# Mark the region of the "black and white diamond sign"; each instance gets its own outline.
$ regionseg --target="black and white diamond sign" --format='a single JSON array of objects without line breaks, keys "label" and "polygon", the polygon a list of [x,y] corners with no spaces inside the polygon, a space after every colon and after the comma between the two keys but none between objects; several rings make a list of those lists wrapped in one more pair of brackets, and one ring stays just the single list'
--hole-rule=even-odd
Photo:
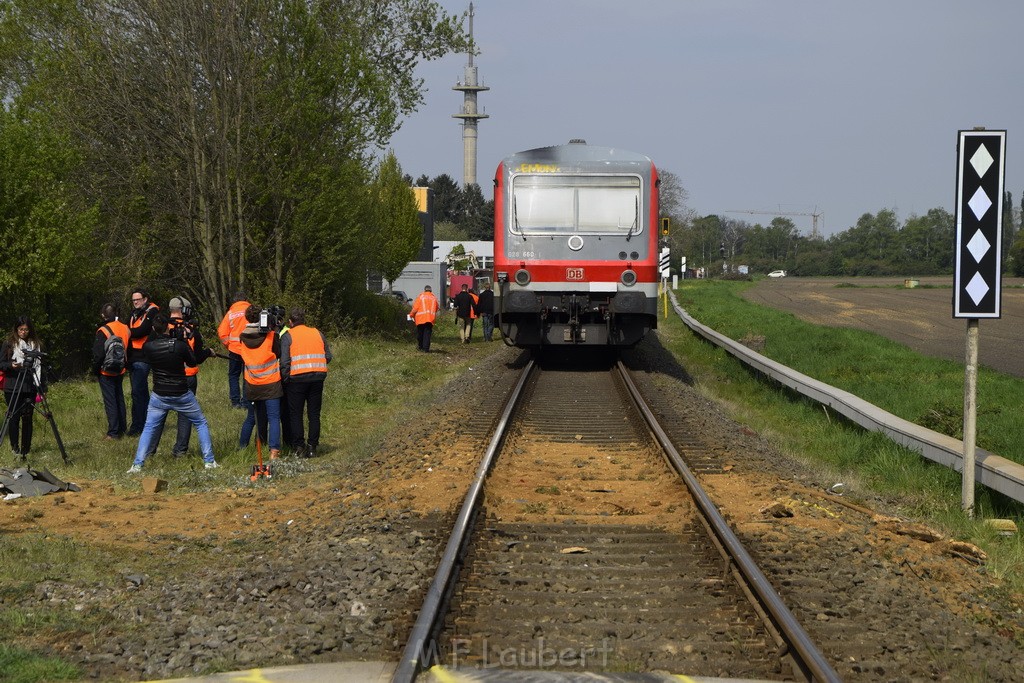
[{"label": "black and white diamond sign", "polygon": [[956,256],[954,298],[954,318],[999,318],[1001,299],[1001,239],[1006,131],[975,131],[959,131],[958,148],[956,213]]}]

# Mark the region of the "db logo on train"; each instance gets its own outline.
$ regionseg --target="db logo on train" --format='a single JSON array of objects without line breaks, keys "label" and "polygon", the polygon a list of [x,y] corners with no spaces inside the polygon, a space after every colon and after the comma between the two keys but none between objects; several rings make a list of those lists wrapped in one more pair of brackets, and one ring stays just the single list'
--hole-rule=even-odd
[{"label": "db logo on train", "polygon": [[584,269],[579,267],[574,268],[566,268],[566,280],[571,281],[580,281],[584,280]]}]

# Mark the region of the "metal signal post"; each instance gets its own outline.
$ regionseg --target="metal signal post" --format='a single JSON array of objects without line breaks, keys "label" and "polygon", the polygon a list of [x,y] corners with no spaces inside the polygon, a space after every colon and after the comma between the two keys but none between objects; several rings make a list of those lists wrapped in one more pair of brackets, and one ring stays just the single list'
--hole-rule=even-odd
[{"label": "metal signal post", "polygon": [[987,131],[982,127],[970,131],[958,131],[958,147],[956,211],[956,258],[953,312],[955,318],[967,318],[965,361],[962,490],[962,509],[973,518],[974,504],[977,409],[976,402],[978,363],[979,318],[1001,318],[1001,236],[1005,157],[1006,131]]}]

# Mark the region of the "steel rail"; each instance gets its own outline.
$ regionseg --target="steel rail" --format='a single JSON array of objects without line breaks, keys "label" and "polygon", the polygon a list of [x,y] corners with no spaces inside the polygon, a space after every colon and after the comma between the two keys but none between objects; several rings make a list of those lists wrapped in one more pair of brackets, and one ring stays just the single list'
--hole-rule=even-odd
[{"label": "steel rail", "polygon": [[493,465],[497,453],[504,441],[511,416],[522,395],[527,380],[536,363],[532,358],[527,364],[504,409],[494,433],[464,500],[445,550],[400,660],[392,677],[392,683],[412,683],[420,671],[424,658],[429,654],[426,649],[436,636],[440,618],[458,577],[457,567],[471,534],[472,523],[482,504],[484,482]]},{"label": "steel rail", "polygon": [[698,507],[721,544],[726,548],[730,557],[768,613],[775,627],[785,640],[791,655],[809,681],[841,681],[840,677],[824,657],[782,600],[724,519],[687,465],[646,403],[622,362],[617,362],[621,377],[652,432],[690,491]]}]

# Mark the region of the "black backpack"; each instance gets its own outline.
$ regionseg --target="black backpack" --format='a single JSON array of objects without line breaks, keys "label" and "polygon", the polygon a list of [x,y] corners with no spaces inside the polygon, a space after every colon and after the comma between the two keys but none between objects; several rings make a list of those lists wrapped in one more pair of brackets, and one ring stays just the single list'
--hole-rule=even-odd
[{"label": "black backpack", "polygon": [[124,343],[121,337],[113,332],[113,331],[108,325],[104,325],[103,329],[107,330],[108,336],[104,344],[104,357],[101,366],[101,370],[111,373],[119,373],[125,369],[126,365],[126,352]]}]

